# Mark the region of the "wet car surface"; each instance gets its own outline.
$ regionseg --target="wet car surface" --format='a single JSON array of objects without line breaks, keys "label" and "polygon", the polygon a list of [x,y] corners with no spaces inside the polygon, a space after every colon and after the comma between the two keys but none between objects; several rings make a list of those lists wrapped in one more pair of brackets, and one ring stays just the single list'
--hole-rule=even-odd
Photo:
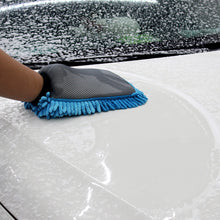
[{"label": "wet car surface", "polygon": [[[147,104],[139,108],[116,111],[75,118],[66,118],[62,120],[40,120],[32,112],[25,110],[22,103],[16,101],[1,99],[1,160],[0,194],[1,202],[19,219],[156,219],[213,219],[217,220],[220,213],[218,208],[219,200],[219,138],[220,116],[218,64],[219,52],[210,53],[118,63],[91,65],[90,68],[99,68],[113,71],[125,78],[144,91],[149,99]],[[172,68],[167,68],[172,64]]]},{"label": "wet car surface", "polygon": [[[198,54],[93,65],[88,68],[98,68],[113,71],[129,81],[143,91],[149,99],[147,104],[139,108],[102,113],[89,116],[46,121],[38,119],[32,112],[25,110],[22,103],[0,98],[0,201],[5,208],[0,208],[0,216],[6,216],[6,212],[18,219],[113,219],[180,220],[218,220],[220,216],[219,208],[220,188],[219,182],[220,148],[219,136],[220,120],[220,95],[219,87],[220,51],[208,52],[207,44],[195,49],[195,45],[191,48],[187,47],[184,51],[205,52]],[[154,46],[159,43],[159,35],[147,36],[140,32],[136,22],[126,16],[119,19],[111,17],[105,20],[98,20],[95,16],[96,24],[89,23],[88,32],[100,31],[98,24],[103,25],[112,30],[120,24],[130,24],[138,35],[134,47],[134,33],[127,29],[123,30],[118,39],[124,48],[138,49],[149,47],[148,43],[144,46],[145,40],[154,41]],[[31,66],[42,66],[48,57],[48,62],[64,61],[68,58],[74,58],[69,65],[76,59],[70,54],[75,50],[61,50],[62,55],[56,54],[45,49],[40,56],[38,51],[29,51],[32,47],[27,44],[28,39],[10,37],[17,44],[3,44],[8,51],[25,63],[29,60]],[[218,26],[214,24],[215,30],[209,26],[205,30],[198,32],[196,28],[192,31],[183,33],[190,35],[203,35],[203,43],[207,40],[218,43],[215,37]],[[6,45],[27,46],[18,57],[20,47],[11,49]],[[58,41],[51,44],[51,48],[62,47],[66,41],[62,44]],[[43,42],[41,38],[36,49],[43,49]],[[13,30],[19,30],[15,28],[9,29],[8,36],[13,36]],[[156,7],[154,3],[147,2],[147,7]],[[33,39],[32,43],[37,45],[37,40]],[[129,31],[129,35],[124,35],[124,31]],[[88,37],[84,42],[89,45]],[[116,54],[117,50],[112,50],[112,54]],[[83,61],[88,64],[89,58]],[[50,9],[57,6],[49,5]],[[25,11],[31,9],[25,6]],[[111,62],[113,56],[108,56]],[[12,1],[5,1],[8,5]],[[54,39],[55,31],[53,37],[47,39]],[[41,11],[46,10],[43,6]],[[95,36],[90,34],[91,39]],[[120,55],[114,56],[119,59]]]}]

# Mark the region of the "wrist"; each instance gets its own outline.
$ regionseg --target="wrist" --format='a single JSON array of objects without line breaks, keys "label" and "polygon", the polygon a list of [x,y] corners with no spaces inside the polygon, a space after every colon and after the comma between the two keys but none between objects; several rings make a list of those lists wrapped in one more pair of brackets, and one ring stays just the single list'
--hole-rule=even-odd
[{"label": "wrist", "polygon": [[50,87],[50,85],[48,77],[43,73],[39,74],[38,75],[38,76],[40,79],[39,78],[38,83],[37,87],[38,85],[37,91],[38,91],[35,97],[34,96],[34,100],[33,98],[31,102],[33,105],[37,105],[37,104],[42,96],[45,96],[48,91]]}]

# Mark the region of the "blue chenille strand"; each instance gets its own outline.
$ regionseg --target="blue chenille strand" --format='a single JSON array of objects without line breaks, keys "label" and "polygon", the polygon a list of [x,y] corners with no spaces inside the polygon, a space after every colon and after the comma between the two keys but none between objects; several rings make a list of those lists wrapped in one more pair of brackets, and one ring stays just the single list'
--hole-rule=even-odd
[{"label": "blue chenille strand", "polygon": [[126,101],[126,99],[124,99],[120,101],[123,103],[124,108],[128,108]]},{"label": "blue chenille strand", "polygon": [[117,101],[121,104],[120,105],[119,109],[123,109],[127,108],[123,101],[124,100],[119,100]]},{"label": "blue chenille strand", "polygon": [[47,97],[46,96],[42,96],[39,102],[43,102],[47,101]]},{"label": "blue chenille strand", "polygon": [[127,108],[123,101],[122,100],[118,100],[121,105],[122,110],[123,109],[126,109]]},{"label": "blue chenille strand", "polygon": [[107,109],[108,112],[110,110],[110,106],[108,104],[110,100],[104,100],[105,105]]},{"label": "blue chenille strand", "polygon": [[79,102],[79,105],[80,115],[84,115],[85,109],[84,102]]},{"label": "blue chenille strand", "polygon": [[90,113],[91,115],[90,111],[91,112],[88,106],[88,102],[86,101],[84,102],[85,114],[83,115],[86,115]]},{"label": "blue chenille strand", "polygon": [[[46,118],[49,119],[50,119],[50,114],[48,108],[45,113],[46,114]],[[48,110],[48,111],[47,112],[47,110]]]},{"label": "blue chenille strand", "polygon": [[48,103],[46,102],[42,103],[42,106],[40,107],[45,108],[46,107]]},{"label": "blue chenille strand", "polygon": [[105,107],[107,112],[108,110],[109,112],[109,107],[106,101],[107,100],[103,100],[103,104]]},{"label": "blue chenille strand", "polygon": [[129,108],[133,108],[134,107],[133,102],[130,102],[128,98],[127,100],[126,100],[129,105]]},{"label": "blue chenille strand", "polygon": [[107,102],[106,103],[108,106],[110,110],[115,110],[114,106],[112,104],[112,100],[110,100]]},{"label": "blue chenille strand", "polygon": [[67,110],[66,103],[67,102],[63,102],[63,112],[64,116]]},{"label": "blue chenille strand", "polygon": [[59,117],[59,113],[58,109],[57,109],[54,115],[54,118]]},{"label": "blue chenille strand", "polygon": [[120,101],[122,100],[117,100],[118,106],[117,104],[117,109],[124,109],[124,106],[122,102]]},{"label": "blue chenille strand", "polygon": [[71,112],[73,116],[75,115],[75,111],[76,111],[74,107],[74,103],[71,102]]},{"label": "blue chenille strand", "polygon": [[88,100],[86,103],[85,101],[85,106],[87,114],[89,114],[89,116],[92,112],[89,105]]},{"label": "blue chenille strand", "polygon": [[65,116],[65,112],[66,108],[65,107],[65,102],[63,100],[62,105],[62,116],[61,114],[62,117]]},{"label": "blue chenille strand", "polygon": [[68,102],[66,103],[67,111],[67,115],[70,116],[71,116],[70,103]]},{"label": "blue chenille strand", "polygon": [[59,104],[58,110],[59,108],[59,114],[62,115],[62,102],[57,103]]},{"label": "blue chenille strand", "polygon": [[96,99],[95,104],[96,102],[96,108],[97,112],[101,112],[101,106],[100,101],[99,103]]},{"label": "blue chenille strand", "polygon": [[77,104],[77,109],[78,107],[77,111],[78,109],[77,115],[81,115],[82,113],[81,107],[81,103],[79,101]]},{"label": "blue chenille strand", "polygon": [[121,106],[120,102],[118,100],[114,100],[115,108],[115,109],[119,109]]},{"label": "blue chenille strand", "polygon": [[41,117],[45,116],[46,110],[47,109],[42,109],[39,113],[39,117]]},{"label": "blue chenille strand", "polygon": [[90,107],[92,115],[93,114],[95,113],[95,107],[94,106],[95,102],[93,101],[92,101],[88,102],[88,103]]},{"label": "blue chenille strand", "polygon": [[130,105],[127,99],[127,98],[123,100],[123,101],[127,108],[130,108]]},{"label": "blue chenille strand", "polygon": [[108,112],[108,109],[106,105],[104,100],[102,100],[101,103],[101,109],[106,112],[107,110]]},{"label": "blue chenille strand", "polygon": [[74,115],[77,116],[78,114],[78,106],[76,102],[74,103],[75,113]]},{"label": "blue chenille strand", "polygon": [[133,98],[129,98],[128,101],[130,104],[132,108],[139,106],[138,105],[135,99]]},{"label": "blue chenille strand", "polygon": [[70,102],[70,112],[71,116],[74,115],[74,111],[73,104],[74,103]]},{"label": "blue chenille strand", "polygon": [[59,105],[58,101],[55,101],[54,107],[54,111],[58,111],[57,110],[59,106]]},{"label": "blue chenille strand", "polygon": [[132,107],[133,109],[133,107],[137,107],[138,105],[138,104],[134,98],[129,98],[128,100]]},{"label": "blue chenille strand", "polygon": [[55,104],[53,100],[52,100],[50,104],[49,112],[52,113],[54,110],[54,106]]},{"label": "blue chenille strand", "polygon": [[127,108],[131,108],[131,106],[127,98],[123,100],[125,101],[124,102],[127,107]]},{"label": "blue chenille strand", "polygon": [[139,105],[135,102],[137,101],[133,99],[135,98],[129,98],[129,102],[131,103],[132,107],[137,107]]},{"label": "blue chenille strand", "polygon": [[139,104],[139,101],[138,103],[137,99],[132,98],[132,102],[135,106],[136,108]]}]

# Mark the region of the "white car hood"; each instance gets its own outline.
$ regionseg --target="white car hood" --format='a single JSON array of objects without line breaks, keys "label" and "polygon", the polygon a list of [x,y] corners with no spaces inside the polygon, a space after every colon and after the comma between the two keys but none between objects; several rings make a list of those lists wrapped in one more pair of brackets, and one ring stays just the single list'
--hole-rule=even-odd
[{"label": "white car hood", "polygon": [[219,173],[220,161],[219,154],[220,141],[219,137],[220,107],[220,62],[220,51],[216,52],[147,60],[95,65],[89,67],[107,69],[120,75],[145,93],[149,100],[146,105],[132,109],[114,111],[87,116],[54,120],[39,119],[30,111],[24,109],[22,103],[1,98],[0,103],[0,201],[19,219],[111,219],[136,220],[143,219],[162,220],[183,219],[219,219],[220,215],[219,200],[220,196]]}]

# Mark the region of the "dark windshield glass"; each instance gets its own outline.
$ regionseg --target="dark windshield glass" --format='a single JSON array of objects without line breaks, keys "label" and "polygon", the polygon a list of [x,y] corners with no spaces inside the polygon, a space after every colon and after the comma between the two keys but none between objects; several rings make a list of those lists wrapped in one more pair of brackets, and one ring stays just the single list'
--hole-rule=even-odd
[{"label": "dark windshield glass", "polygon": [[140,57],[144,55],[158,54],[187,53],[191,51],[195,51],[195,48],[205,48],[212,44],[220,42],[220,0],[168,0],[164,1],[160,0],[111,0],[93,0],[88,1],[82,0],[56,0],[26,1],[6,0],[0,3],[0,48],[4,50],[20,61],[31,66],[57,62],[61,62],[73,64],[78,62],[97,62],[114,61]]}]

